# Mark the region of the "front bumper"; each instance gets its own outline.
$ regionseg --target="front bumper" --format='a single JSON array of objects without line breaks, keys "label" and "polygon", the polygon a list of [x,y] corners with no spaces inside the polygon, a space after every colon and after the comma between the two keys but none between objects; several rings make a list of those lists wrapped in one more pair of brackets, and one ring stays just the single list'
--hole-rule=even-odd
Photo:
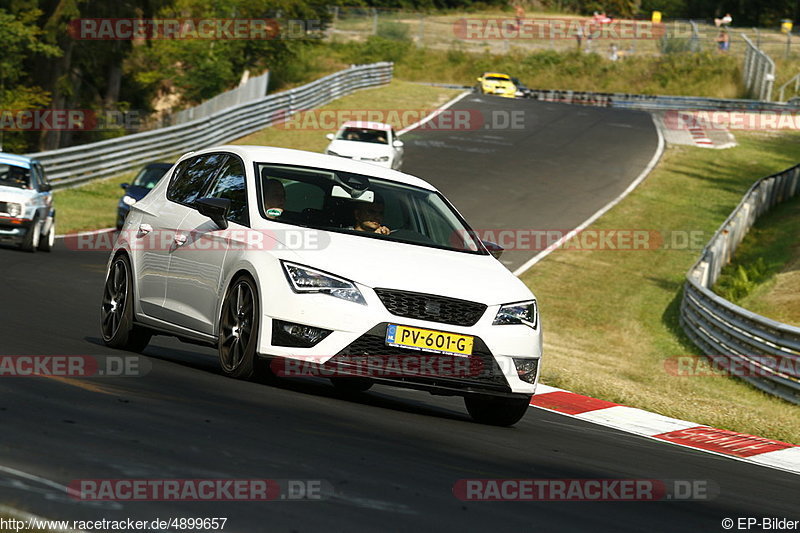
[{"label": "front bumper", "polygon": [[0,243],[5,243],[18,244],[24,241],[25,238],[32,225],[32,220],[6,217],[0,217]]},{"label": "front bumper", "polygon": [[[418,350],[390,346],[385,342],[387,324],[395,324],[475,337],[472,357],[479,365],[481,371],[449,375],[394,375],[368,374],[371,379],[411,388],[422,388],[445,394],[486,394],[505,395],[534,394],[538,378],[538,362],[542,354],[541,331],[522,325],[491,325],[500,306],[489,306],[473,326],[463,326],[399,316],[390,313],[373,289],[357,285],[368,305],[360,305],[322,294],[295,294],[288,287],[270,286],[270,298],[262,302],[262,316],[258,354],[307,361],[346,371],[350,356],[425,356],[438,355]],[[273,345],[273,323],[276,320],[325,329],[332,331],[315,345],[307,348]],[[516,372],[514,358],[537,360],[537,369],[534,383],[523,381]]]}]

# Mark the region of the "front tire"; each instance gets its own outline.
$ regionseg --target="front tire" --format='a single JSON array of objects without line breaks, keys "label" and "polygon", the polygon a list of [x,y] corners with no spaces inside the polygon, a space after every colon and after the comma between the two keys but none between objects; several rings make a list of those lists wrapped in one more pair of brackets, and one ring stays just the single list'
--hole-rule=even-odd
[{"label": "front tire", "polygon": [[50,219],[48,231],[44,236],[40,236],[40,240],[37,248],[41,251],[48,252],[52,251],[55,241],[55,217]]},{"label": "front tire", "polygon": [[256,354],[260,312],[256,286],[253,280],[247,276],[243,276],[234,281],[227,293],[223,302],[219,326],[219,334],[218,349],[220,365],[224,374],[237,379],[248,379],[254,376],[256,370],[257,358]]},{"label": "front tire", "polygon": [[41,233],[41,226],[38,218],[34,218],[31,226],[27,233],[21,246],[22,250],[33,253],[39,248]]},{"label": "front tire", "polygon": [[472,418],[477,422],[488,425],[503,426],[511,426],[517,423],[528,412],[531,396],[527,396],[520,398],[510,398],[487,396],[466,396],[464,399],[467,410]]},{"label": "front tire", "polygon": [[135,325],[133,321],[133,283],[130,264],[126,255],[119,255],[114,259],[108,272],[104,289],[101,310],[101,326],[103,341],[109,347],[137,352],[144,350],[153,335],[147,330]]}]

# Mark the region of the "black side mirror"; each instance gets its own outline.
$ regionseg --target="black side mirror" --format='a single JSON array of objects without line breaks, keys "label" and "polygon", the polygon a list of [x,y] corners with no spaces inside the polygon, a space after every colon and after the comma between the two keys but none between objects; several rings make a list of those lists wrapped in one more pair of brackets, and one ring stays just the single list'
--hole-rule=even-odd
[{"label": "black side mirror", "polygon": [[43,192],[49,192],[52,190],[52,186],[48,183],[45,183],[40,186],[40,191]]},{"label": "black side mirror", "polygon": [[231,203],[230,199],[204,197],[193,202],[200,214],[209,217],[221,229],[227,229],[228,225],[227,217],[230,211]]},{"label": "black side mirror", "polygon": [[121,188],[126,190],[129,186],[129,183],[125,182],[120,185]]},{"label": "black side mirror", "polygon": [[497,244],[493,242],[489,241],[482,241],[482,243],[490,254],[497,259],[499,259],[504,251],[504,248]]}]

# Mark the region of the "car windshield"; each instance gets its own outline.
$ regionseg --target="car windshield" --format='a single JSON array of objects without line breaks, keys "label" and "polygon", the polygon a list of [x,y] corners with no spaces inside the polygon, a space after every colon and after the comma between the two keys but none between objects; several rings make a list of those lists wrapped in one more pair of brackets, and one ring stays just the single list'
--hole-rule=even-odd
[{"label": "car windshield", "polygon": [[9,164],[0,163],[0,186],[12,187],[25,189],[30,188],[30,176],[31,174],[29,169]]},{"label": "car windshield", "polygon": [[[489,253],[474,237],[474,233],[440,193],[406,184],[345,172],[311,168],[257,163],[256,167],[259,184],[260,209],[262,217],[279,222],[367,237],[477,254]],[[361,223],[366,219],[373,227],[366,231]],[[384,227],[386,234],[375,232],[375,227]]]},{"label": "car windshield", "polygon": [[346,127],[339,132],[337,139],[344,140],[364,142],[380,144],[388,144],[388,136],[386,130],[373,129],[369,128]]},{"label": "car windshield", "polygon": [[147,167],[142,169],[133,181],[132,185],[149,189],[153,188],[169,169],[169,167]]},{"label": "car windshield", "polygon": [[495,76],[488,76],[484,78],[484,79],[488,81],[496,81],[507,82],[511,81],[509,79],[505,77]]}]

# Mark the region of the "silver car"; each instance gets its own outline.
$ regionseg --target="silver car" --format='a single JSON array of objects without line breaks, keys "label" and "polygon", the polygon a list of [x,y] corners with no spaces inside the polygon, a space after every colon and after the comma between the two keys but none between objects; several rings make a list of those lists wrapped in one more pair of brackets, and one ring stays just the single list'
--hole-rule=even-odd
[{"label": "silver car", "polygon": [[37,161],[24,156],[0,153],[0,243],[16,244],[26,251],[33,252],[37,250],[50,251],[53,247],[55,236],[55,211],[53,207],[51,188],[41,164]]}]

